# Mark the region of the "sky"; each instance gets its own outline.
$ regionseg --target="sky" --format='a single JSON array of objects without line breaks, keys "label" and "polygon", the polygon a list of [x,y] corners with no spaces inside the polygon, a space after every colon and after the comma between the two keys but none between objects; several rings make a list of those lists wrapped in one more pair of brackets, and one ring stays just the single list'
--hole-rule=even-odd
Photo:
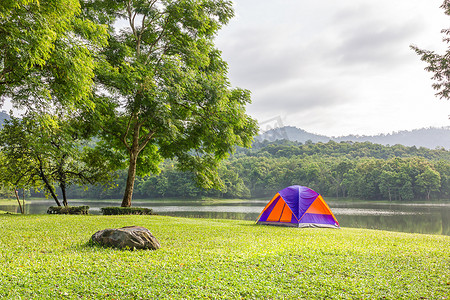
[{"label": "sky", "polygon": [[[247,113],[258,120],[262,132],[275,127],[294,126],[310,132],[330,136],[341,136],[350,134],[369,135],[430,127],[450,126],[450,100],[439,99],[432,88],[431,74],[423,69],[427,66],[409,46],[413,44],[422,48],[443,53],[447,46],[442,40],[441,30],[450,26],[450,17],[446,16],[440,6],[444,0],[278,0],[233,0],[236,16],[219,33],[216,39],[216,45],[222,52],[222,56],[229,66],[229,78],[232,86],[248,89],[252,94],[252,104],[247,106]],[[6,105],[1,110],[9,111],[10,106]]]},{"label": "sky", "polygon": [[313,133],[331,136],[339,136],[351,134],[370,135],[429,127],[450,126],[450,100],[439,99],[432,88],[431,74],[423,69],[427,66],[409,46],[413,44],[425,49],[443,53],[447,46],[442,40],[441,29],[449,27],[450,19],[440,7],[442,0],[289,0],[234,0],[235,18],[218,33],[216,43],[229,67],[229,78],[232,86],[248,89],[252,92],[252,104],[247,106],[247,113],[259,121],[262,131],[279,126],[294,126]]}]

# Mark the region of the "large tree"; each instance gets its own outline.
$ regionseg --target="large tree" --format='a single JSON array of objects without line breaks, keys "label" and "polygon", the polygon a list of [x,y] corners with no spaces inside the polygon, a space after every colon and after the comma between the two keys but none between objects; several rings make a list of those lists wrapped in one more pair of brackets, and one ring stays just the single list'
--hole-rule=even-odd
[{"label": "large tree", "polygon": [[39,110],[44,111],[49,109],[47,104],[51,103],[54,109],[55,104],[66,107],[79,106],[92,106],[87,97],[91,93],[93,73],[95,63],[94,56],[95,50],[106,43],[106,27],[97,25],[89,20],[80,18],[81,8],[78,0],[7,0],[0,2],[0,108],[6,98],[10,98],[15,106],[29,110]]},{"label": "large tree", "polygon": [[[446,52],[443,54],[436,53],[435,51],[421,49],[416,46],[410,46],[417,54],[421,56],[421,60],[426,62],[428,65],[425,69],[433,74],[432,79],[434,82],[432,86],[437,91],[436,95],[441,98],[450,99],[450,47],[448,47]],[[445,14],[450,16],[450,0],[445,0],[441,6],[441,8],[445,10]],[[450,39],[450,28],[440,31],[444,34],[443,41],[449,45]]]},{"label": "large tree", "polygon": [[100,48],[106,45],[107,39],[106,26],[99,25],[88,19],[80,17],[81,9],[79,0],[22,0],[10,1],[0,1],[0,108],[6,99],[10,99],[14,107],[22,109],[28,114],[22,121],[13,119],[2,133],[2,141],[7,161],[2,167],[5,168],[0,175],[7,181],[17,186],[44,186],[59,204],[52,182],[58,182],[63,192],[63,204],[68,205],[64,193],[66,183],[82,182],[93,182],[81,178],[88,173],[79,169],[83,164],[78,164],[77,159],[82,159],[77,155],[66,154],[77,148],[72,146],[79,142],[69,133],[74,131],[73,122],[55,122],[54,115],[66,119],[74,115],[76,108],[95,109],[90,97],[93,86],[94,71],[96,54]]},{"label": "large tree", "polygon": [[165,158],[174,158],[181,170],[193,172],[199,184],[207,188],[220,186],[217,170],[219,161],[225,158],[236,145],[248,147],[257,131],[256,121],[245,114],[245,105],[250,102],[250,91],[237,88],[232,89],[227,78],[227,64],[222,60],[220,51],[215,48],[213,41],[217,32],[234,14],[231,2],[222,0],[139,0],[119,1],[88,1],[84,3],[85,13],[98,22],[104,22],[110,29],[109,45],[103,53],[104,63],[97,69],[96,112],[103,134],[103,146],[116,154],[122,154],[129,171],[122,206],[131,206],[135,175],[157,172],[159,163]]}]

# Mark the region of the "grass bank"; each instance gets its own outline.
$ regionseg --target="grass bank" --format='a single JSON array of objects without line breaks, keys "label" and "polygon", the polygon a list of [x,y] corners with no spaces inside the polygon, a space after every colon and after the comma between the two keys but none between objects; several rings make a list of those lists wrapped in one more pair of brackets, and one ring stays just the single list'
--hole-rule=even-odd
[{"label": "grass bank", "polygon": [[[446,299],[450,294],[450,237],[401,233],[345,228],[341,230],[325,229],[303,229],[256,226],[246,221],[191,219],[156,216],[108,216],[0,215],[0,298],[11,299],[182,299],[190,298],[263,299],[320,299],[325,298],[346,299]],[[146,226],[160,241],[162,248],[156,251],[125,251],[88,246],[87,242],[92,234],[100,229],[121,227],[130,225]]]},{"label": "grass bank", "polygon": [[[18,205],[18,204],[17,200],[13,199],[15,200],[11,199],[0,199],[0,205]],[[22,204],[22,199],[21,202]]]}]

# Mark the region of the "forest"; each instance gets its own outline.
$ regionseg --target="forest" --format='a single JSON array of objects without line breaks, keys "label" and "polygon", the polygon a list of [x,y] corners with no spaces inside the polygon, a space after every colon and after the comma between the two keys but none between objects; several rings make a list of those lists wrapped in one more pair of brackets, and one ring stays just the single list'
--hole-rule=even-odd
[{"label": "forest", "polygon": [[[134,193],[134,198],[191,198],[206,197],[239,198],[269,197],[279,190],[290,185],[305,185],[329,197],[400,201],[423,200],[450,200],[450,151],[441,148],[433,150],[421,147],[408,147],[400,145],[385,146],[368,142],[361,143],[343,142],[314,143],[310,142],[303,143],[281,140],[273,142],[265,141],[261,142],[255,141],[251,149],[239,148],[229,159],[222,162],[219,167],[219,173],[222,189],[204,189],[197,186],[192,173],[176,170],[174,162],[167,160],[163,162],[160,173],[147,176],[137,177]],[[122,197],[126,179],[126,169],[115,172],[115,181],[110,185],[70,186],[67,191],[68,198],[115,199]],[[44,196],[44,194],[33,191],[31,196]]]}]

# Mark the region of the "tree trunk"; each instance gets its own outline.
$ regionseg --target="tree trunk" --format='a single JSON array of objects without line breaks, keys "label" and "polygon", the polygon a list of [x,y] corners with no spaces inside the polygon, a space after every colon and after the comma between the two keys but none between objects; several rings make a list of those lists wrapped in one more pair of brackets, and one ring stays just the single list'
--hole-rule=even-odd
[{"label": "tree trunk", "polygon": [[24,209],[22,207],[19,196],[17,188],[14,188],[16,198],[18,202],[21,214],[24,214]]},{"label": "tree trunk", "polygon": [[55,193],[53,187],[49,182],[45,174],[44,173],[41,159],[40,159],[38,155],[37,158],[38,159],[40,163],[39,168],[39,175],[44,182],[45,186],[52,196],[58,206],[61,206],[60,202],[59,202]]},{"label": "tree trunk", "polygon": [[128,174],[127,179],[126,186],[121,207],[130,207],[131,205],[132,198],[134,187],[134,185],[136,174],[137,161],[138,153],[137,149],[132,149],[131,153],[130,154],[130,162],[128,170]]},{"label": "tree trunk", "polygon": [[58,206],[61,206],[61,203],[59,202],[57,197],[53,189],[53,188],[48,181],[46,177],[41,170],[41,177],[44,182],[47,189],[50,193]]},{"label": "tree trunk", "polygon": [[63,203],[64,207],[67,207],[68,205],[66,194],[66,186],[64,182],[62,182],[61,181],[60,186],[62,193],[63,199]]},{"label": "tree trunk", "polygon": [[23,197],[22,202],[23,212],[25,215],[25,190],[23,187]]},{"label": "tree trunk", "polygon": [[58,163],[58,179],[60,188],[62,193],[63,199],[63,203],[64,207],[67,207],[68,205],[66,194],[66,183],[65,178],[66,180],[66,175],[64,172],[64,167],[67,156],[65,153],[60,159]]},{"label": "tree trunk", "polygon": [[[138,122],[138,118],[137,114],[133,114],[132,119],[130,119],[129,126],[123,138],[123,142],[128,150],[129,154],[129,164],[127,180],[124,194],[122,202],[121,207],[130,207],[133,193],[135,180],[136,176],[137,162],[138,155],[147,144],[151,138],[154,132],[147,133],[147,135],[143,137],[144,139],[140,143],[140,131],[142,124]],[[134,125],[132,131],[132,143],[130,146],[127,142],[127,134],[128,136],[130,126],[133,120],[134,118]]]}]

